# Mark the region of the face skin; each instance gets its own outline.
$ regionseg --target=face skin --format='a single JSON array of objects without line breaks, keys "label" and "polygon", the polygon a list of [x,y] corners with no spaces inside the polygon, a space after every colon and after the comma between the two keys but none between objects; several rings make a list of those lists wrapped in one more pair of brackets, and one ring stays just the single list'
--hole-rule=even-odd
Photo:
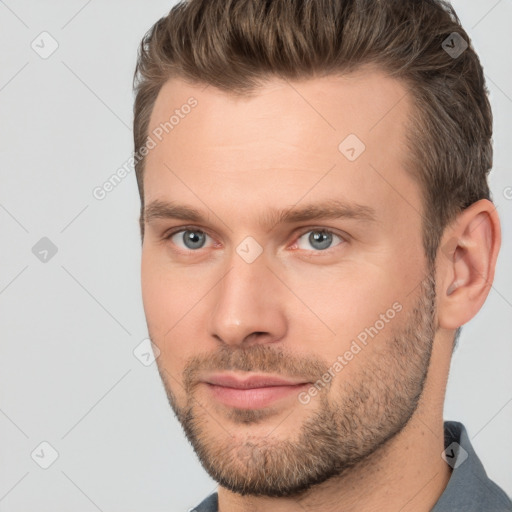
[{"label": "face skin", "polygon": [[[235,97],[211,87],[194,86],[174,78],[161,89],[151,117],[150,133],[193,95],[198,104],[148,153],[144,180],[146,215],[142,259],[143,301],[150,337],[161,353],[156,362],[170,403],[205,469],[219,484],[219,510],[338,510],[342,501],[345,510],[431,510],[446,485],[451,471],[440,457],[443,447],[442,410],[454,330],[478,310],[487,295],[499,244],[499,224],[486,201],[479,202],[445,234],[452,243],[436,266],[429,267],[422,246],[422,207],[420,190],[407,167],[406,124],[412,103],[405,87],[376,69],[364,69],[349,75],[289,83],[275,78],[247,98]],[[207,381],[214,372],[243,378],[254,374],[280,376],[304,385],[265,405],[232,405],[221,401]],[[272,211],[296,212],[307,207],[325,207],[335,201],[343,203],[345,215],[281,222]],[[352,162],[337,147],[350,134],[356,134],[367,148]],[[175,219],[163,205],[168,202],[198,210],[202,219]],[[472,238],[478,240],[481,252],[460,248],[457,241]],[[325,386],[312,385],[323,377]],[[469,268],[479,269],[481,280]],[[463,252],[457,260],[450,255]]]}]

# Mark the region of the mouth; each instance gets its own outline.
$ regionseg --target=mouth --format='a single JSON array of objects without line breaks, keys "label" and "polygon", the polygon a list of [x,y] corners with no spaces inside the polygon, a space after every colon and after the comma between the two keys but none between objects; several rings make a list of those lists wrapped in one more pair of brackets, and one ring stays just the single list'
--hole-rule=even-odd
[{"label": "mouth", "polygon": [[220,402],[229,407],[235,407],[243,409],[255,409],[265,407],[278,400],[286,398],[291,398],[311,384],[302,380],[288,380],[280,377],[268,375],[251,375],[245,378],[231,374],[224,373],[222,374],[213,374],[206,377],[202,381],[207,387],[211,395],[216,401]]}]

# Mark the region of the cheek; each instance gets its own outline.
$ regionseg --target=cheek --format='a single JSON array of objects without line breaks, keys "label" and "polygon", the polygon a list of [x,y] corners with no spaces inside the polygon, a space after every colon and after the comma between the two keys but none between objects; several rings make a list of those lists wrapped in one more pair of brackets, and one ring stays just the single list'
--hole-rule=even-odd
[{"label": "cheek", "polygon": [[[336,269],[312,269],[308,272],[294,272],[290,275],[289,286],[303,302],[290,298],[295,304],[291,318],[291,332],[295,333],[295,338],[304,344],[303,349],[318,352],[329,365],[333,363],[348,351],[347,360],[356,359],[362,363],[368,355],[369,350],[385,350],[393,329],[397,329],[402,323],[403,312],[406,308],[405,299],[410,290],[405,281],[398,281],[395,272],[386,270],[385,265],[371,265],[355,261]],[[349,365],[355,368],[359,364]],[[360,345],[360,350],[354,342]]]},{"label": "cheek", "polygon": [[405,295],[406,285],[398,281],[396,273],[386,270],[381,264],[369,264],[365,262],[346,262],[337,268],[324,269],[311,267],[307,270],[297,270],[289,273],[288,282],[289,288],[303,301],[305,306],[322,319],[335,330],[335,326],[340,327],[340,335],[350,327],[360,327],[376,320],[379,314],[391,307],[393,303]]},{"label": "cheek", "polygon": [[141,278],[142,297],[145,315],[149,333],[153,342],[160,350],[160,365],[179,378],[187,359],[197,353],[201,346],[201,341],[205,338],[200,327],[204,330],[204,324],[198,316],[201,310],[199,306],[209,288],[208,282],[203,275],[198,275],[177,267],[171,269],[168,262],[156,251],[145,250],[142,255]]},{"label": "cheek", "polygon": [[202,292],[200,280],[194,277],[187,271],[171,265],[168,260],[159,250],[144,249],[142,254],[141,277],[142,298],[147,321],[156,333],[165,334],[170,328],[178,322],[201,296]]},{"label": "cheek", "polygon": [[169,318],[168,313],[174,311],[172,301],[176,299],[176,293],[166,282],[167,273],[163,273],[161,267],[148,250],[144,250],[142,255],[141,276],[141,280],[142,296],[145,315],[151,332],[159,338],[167,323],[171,322],[173,318]]},{"label": "cheek", "polygon": [[175,348],[171,346],[180,319],[187,312],[184,308],[186,300],[186,294],[181,288],[177,279],[173,277],[176,273],[170,273],[154,255],[149,250],[145,250],[142,255],[141,276],[141,285],[144,310],[149,333],[153,342],[160,348],[160,360],[168,361],[168,353]]}]

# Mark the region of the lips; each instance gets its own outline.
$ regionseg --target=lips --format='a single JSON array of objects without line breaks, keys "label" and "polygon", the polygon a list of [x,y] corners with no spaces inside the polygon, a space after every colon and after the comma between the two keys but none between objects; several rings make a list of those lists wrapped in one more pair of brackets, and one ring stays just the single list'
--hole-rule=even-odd
[{"label": "lips", "polygon": [[302,380],[297,380],[285,379],[281,377],[262,374],[258,375],[251,375],[243,377],[232,374],[225,374],[213,374],[205,377],[202,381],[207,387],[210,394],[217,401],[229,407],[235,407],[241,409],[256,409],[268,406],[272,403],[281,399],[291,398],[310,384]]},{"label": "lips", "polygon": [[274,376],[264,375],[253,375],[243,378],[230,374],[214,374],[205,378],[204,382],[218,386],[240,389],[248,389],[268,387],[279,386],[295,386],[299,384],[306,384],[307,382],[300,380],[289,380]]}]

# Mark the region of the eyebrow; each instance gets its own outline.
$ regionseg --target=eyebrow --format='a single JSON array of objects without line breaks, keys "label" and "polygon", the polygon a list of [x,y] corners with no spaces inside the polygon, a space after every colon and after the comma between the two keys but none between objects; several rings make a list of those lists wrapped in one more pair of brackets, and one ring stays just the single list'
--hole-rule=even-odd
[{"label": "eyebrow", "polygon": [[[366,205],[332,199],[299,207],[294,205],[284,209],[271,209],[260,216],[259,221],[261,225],[267,228],[271,228],[278,224],[289,224],[313,220],[345,218],[369,223],[376,222],[376,213],[374,209]],[[185,221],[200,223],[208,223],[210,215],[204,215],[198,210],[190,206],[173,202],[160,200],[153,200],[144,210],[144,222],[149,223],[158,219],[177,219]]]}]

